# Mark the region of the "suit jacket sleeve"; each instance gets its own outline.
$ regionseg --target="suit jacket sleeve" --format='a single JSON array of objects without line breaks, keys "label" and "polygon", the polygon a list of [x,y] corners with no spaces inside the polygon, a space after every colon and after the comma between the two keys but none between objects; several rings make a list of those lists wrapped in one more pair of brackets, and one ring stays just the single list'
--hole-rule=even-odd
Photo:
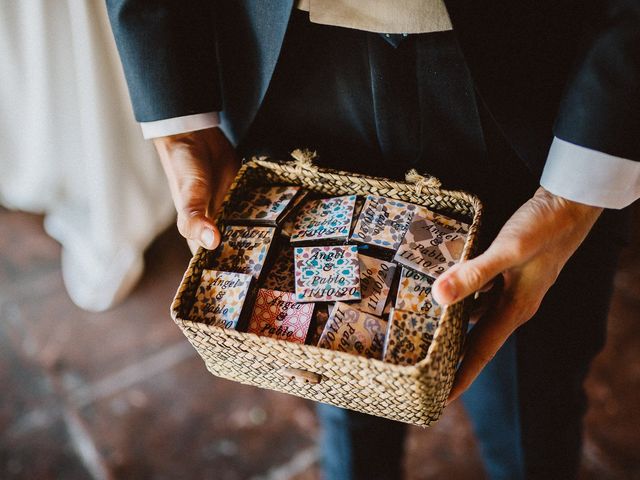
[{"label": "suit jacket sleeve", "polygon": [[566,141],[615,156],[640,161],[640,0],[605,0],[592,2],[598,6],[585,24],[586,32],[584,46],[566,88],[554,129],[555,136]]},{"label": "suit jacket sleeve", "polygon": [[128,85],[136,120],[140,122],[149,122],[169,118],[221,110],[222,106],[216,53],[214,0],[106,0],[109,17]]}]

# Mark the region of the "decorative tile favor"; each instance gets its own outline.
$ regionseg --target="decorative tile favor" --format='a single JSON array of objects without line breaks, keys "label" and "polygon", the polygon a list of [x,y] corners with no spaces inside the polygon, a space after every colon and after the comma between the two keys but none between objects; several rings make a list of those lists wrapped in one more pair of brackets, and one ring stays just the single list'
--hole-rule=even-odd
[{"label": "decorative tile favor", "polygon": [[434,279],[428,276],[405,267],[401,267],[401,274],[395,304],[395,309],[423,314],[438,318],[441,314],[441,308],[433,299],[431,292]]},{"label": "decorative tile favor", "polygon": [[275,227],[253,226],[242,226],[228,225],[223,231],[221,244],[215,252],[211,265],[211,269],[249,274],[258,280],[275,234]]},{"label": "decorative tile favor", "polygon": [[301,209],[297,216],[290,238],[291,243],[329,240],[344,241],[348,239],[356,199],[354,195],[308,201]]},{"label": "decorative tile favor", "polygon": [[425,315],[393,309],[392,310],[389,319],[389,326],[385,343],[383,361],[403,365],[413,365],[426,358],[429,346],[433,338],[438,323],[438,319]]},{"label": "decorative tile favor", "polygon": [[294,261],[294,251],[292,247],[284,246],[286,247],[281,248],[273,264],[267,273],[264,282],[264,288],[286,292],[295,292]]},{"label": "decorative tile favor", "polygon": [[418,207],[412,204],[379,196],[368,195],[357,222],[351,239],[357,242],[372,245],[391,250],[396,250],[399,246],[413,216]]},{"label": "decorative tile favor", "polygon": [[369,313],[380,316],[383,313],[393,280],[396,267],[394,263],[388,262],[372,257],[359,254],[360,268],[360,281],[362,300],[353,306],[363,312]]},{"label": "decorative tile favor", "polygon": [[394,258],[396,262],[415,270],[436,278],[442,273],[459,261],[464,245],[466,236],[469,229],[468,225],[432,212],[422,207],[419,212],[414,215],[408,230]]},{"label": "decorative tile favor", "polygon": [[295,267],[295,288],[296,298],[298,302],[361,300],[360,281],[360,273],[357,246],[347,245],[345,246],[329,246],[295,247],[294,251]]},{"label": "decorative tile favor", "polygon": [[283,217],[286,212],[289,205],[296,196],[300,190],[300,187],[294,186],[262,186],[248,190],[246,194],[240,199],[230,205],[227,209],[225,219],[231,223],[244,223],[268,225],[275,226]]},{"label": "decorative tile favor", "polygon": [[387,325],[386,321],[358,310],[346,304],[338,302],[333,309],[318,343],[318,347],[346,352],[370,358],[381,359]]},{"label": "decorative tile favor", "polygon": [[241,316],[242,309],[250,287],[252,277],[246,274],[209,270],[205,269],[202,274],[201,281],[196,293],[194,305],[191,310],[189,317],[190,320],[231,329],[235,329]]},{"label": "decorative tile favor", "polygon": [[296,303],[294,293],[263,289],[259,289],[256,298],[253,311],[247,331],[262,336],[267,336],[283,340],[299,343],[304,343],[307,336],[315,305],[311,303]]}]

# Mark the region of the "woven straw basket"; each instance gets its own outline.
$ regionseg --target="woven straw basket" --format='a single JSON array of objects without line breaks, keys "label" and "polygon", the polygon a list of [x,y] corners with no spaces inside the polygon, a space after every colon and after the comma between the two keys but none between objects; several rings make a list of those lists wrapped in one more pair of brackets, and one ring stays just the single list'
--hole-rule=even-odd
[{"label": "woven straw basket", "polygon": [[[378,416],[422,426],[429,425],[440,417],[451,386],[463,343],[470,305],[468,300],[445,307],[426,358],[414,366],[402,366],[331,350],[225,329],[188,320],[202,272],[209,263],[211,252],[201,248],[191,260],[171,307],[172,318],[204,360],[207,368],[214,375],[247,384],[292,394],[309,399]],[[423,177],[412,171],[407,176],[407,182],[400,182],[315,167],[307,158],[302,157],[296,162],[278,162],[256,157],[242,166],[225,200],[260,185],[277,184],[299,185],[309,190],[330,195],[373,194],[422,205],[442,213],[464,218],[472,225],[461,257],[466,260],[471,255],[477,234],[482,208],[477,198],[464,192],[441,190],[436,179]]]}]

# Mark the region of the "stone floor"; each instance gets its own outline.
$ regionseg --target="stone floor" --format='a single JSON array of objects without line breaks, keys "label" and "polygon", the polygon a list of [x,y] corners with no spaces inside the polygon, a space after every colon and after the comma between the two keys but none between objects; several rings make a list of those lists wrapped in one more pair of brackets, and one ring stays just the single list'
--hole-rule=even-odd
[{"label": "stone floor", "polygon": [[[59,246],[43,233],[40,217],[0,209],[0,452],[0,478],[5,479],[300,479],[318,479],[316,440],[317,426],[311,403],[289,396],[255,389],[209,376],[198,356],[168,317],[168,306],[188,259],[188,251],[173,228],[165,233],[148,249],[148,270],[132,296],[118,308],[99,314],[83,312],[70,303],[62,284]],[[640,478],[640,313],[640,215],[636,215],[634,245],[625,252],[616,281],[616,291],[611,311],[607,346],[594,364],[587,385],[591,404],[586,421],[586,439],[581,479]],[[435,426],[429,429],[411,428],[406,465],[408,479],[477,479],[483,477],[476,443],[463,409],[454,403]]]}]

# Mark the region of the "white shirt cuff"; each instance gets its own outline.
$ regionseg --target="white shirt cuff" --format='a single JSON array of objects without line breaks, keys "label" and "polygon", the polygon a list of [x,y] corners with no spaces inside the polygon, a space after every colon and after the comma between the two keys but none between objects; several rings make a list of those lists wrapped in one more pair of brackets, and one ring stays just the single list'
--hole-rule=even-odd
[{"label": "white shirt cuff", "polygon": [[640,162],[614,156],[574,144],[555,137],[552,143],[540,182],[542,187],[554,194],[570,200],[589,205],[607,208],[624,208],[640,198]]},{"label": "white shirt cuff", "polygon": [[144,139],[148,139],[183,133],[215,127],[220,125],[220,121],[218,112],[209,112],[171,118],[149,122],[140,122]]}]

